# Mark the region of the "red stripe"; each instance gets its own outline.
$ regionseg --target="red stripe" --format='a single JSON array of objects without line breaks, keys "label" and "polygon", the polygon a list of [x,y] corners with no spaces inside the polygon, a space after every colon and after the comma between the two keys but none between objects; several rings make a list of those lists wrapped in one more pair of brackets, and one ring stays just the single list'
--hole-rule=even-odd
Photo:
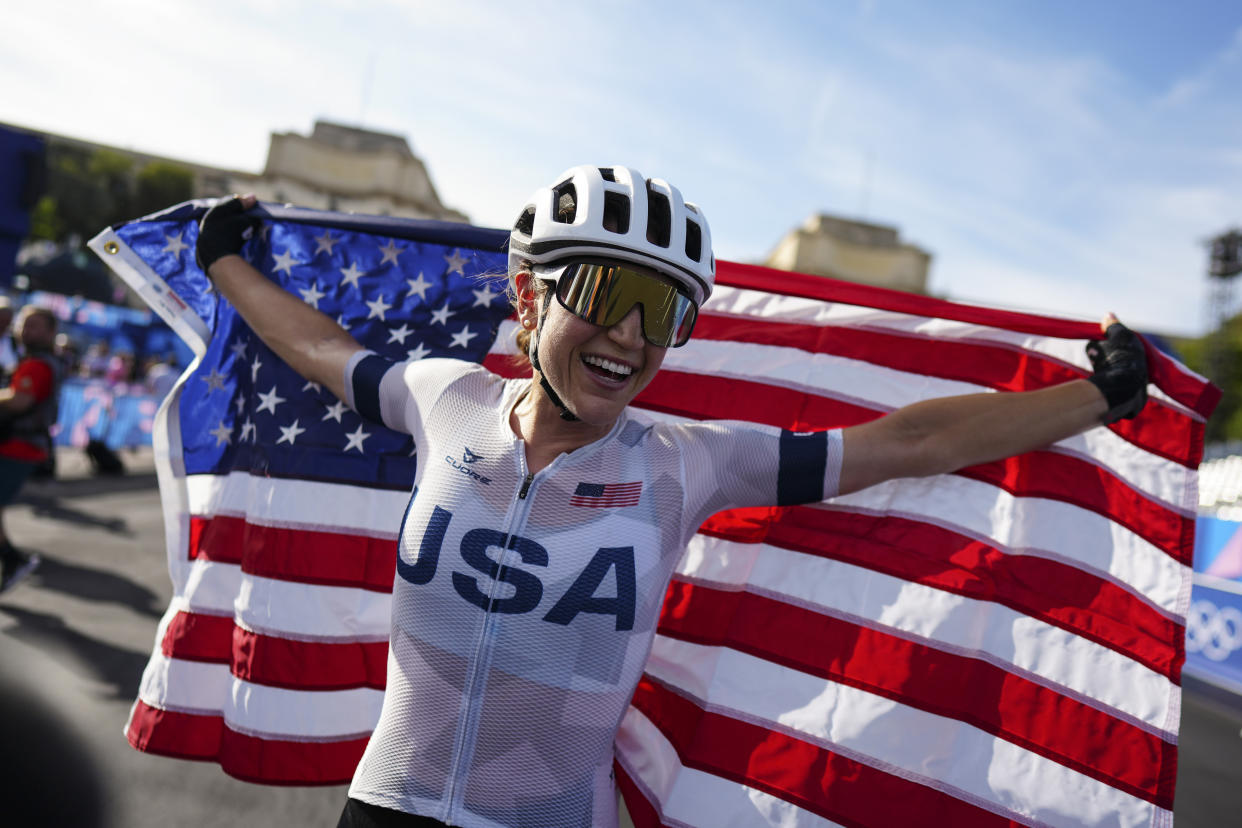
[{"label": "red stripe", "polygon": [[139,700],[135,704],[127,730],[128,742],[137,749],[148,753],[179,758],[218,762],[226,773],[242,780],[267,785],[334,785],[349,783],[369,737],[355,738],[337,741],[301,741],[260,738],[239,733],[228,728],[220,715],[203,715],[161,710],[150,706]]},{"label": "red stripe", "polygon": [[366,687],[383,690],[386,685],[388,642],[308,642],[258,634],[235,626],[231,636],[232,673],[240,679],[263,685],[302,690],[336,690]]},{"label": "red stripe", "polygon": [[189,557],[241,565],[242,571],[253,575],[303,583],[360,588],[383,593],[391,592],[395,573],[396,541],[343,533],[265,526],[248,523],[244,518],[229,516],[192,516],[190,526]]},{"label": "red stripe", "polygon": [[[720,261],[718,265],[717,282],[723,285],[861,306],[990,326],[1039,335],[1067,339],[1100,339],[1102,335],[1097,324],[972,306],[891,290],[793,272],[781,271],[759,266]],[[1206,418],[1220,401],[1221,391],[1216,386],[1185,373],[1172,359],[1147,343],[1149,370],[1153,381],[1171,397]]]},{"label": "red stripe", "polygon": [[194,661],[221,663],[229,663],[231,655],[231,641],[234,622],[232,616],[220,616],[180,611],[170,622],[160,643],[161,652],[166,657]]},{"label": "red stripe", "polygon": [[762,543],[843,562],[974,599],[998,603],[1116,651],[1177,683],[1184,658],[1184,628],[1120,585],[1068,564],[1034,555],[1008,555],[980,541],[938,526],[899,517],[869,515],[840,510],[799,507],[734,510],[715,514],[699,530],[705,534],[745,543]]},{"label": "red stripe", "polygon": [[[799,324],[752,317],[743,318],[705,314],[700,317],[693,336],[698,339],[743,342],[841,356],[912,373],[975,384],[1012,392],[1040,389],[1087,376],[1084,371],[1029,351],[998,343],[965,342],[916,334],[877,331],[856,327]],[[1151,400],[1139,418],[1122,421],[1112,428],[1124,438],[1150,452],[1195,469],[1201,459],[1204,424],[1190,419],[1161,400]]]},{"label": "red stripe", "polygon": [[626,772],[619,762],[614,761],[614,772],[617,784],[634,828],[663,828],[663,824],[660,820],[656,809]]},{"label": "red stripe", "polygon": [[1072,504],[1101,515],[1129,529],[1167,553],[1179,563],[1188,566],[1192,565],[1195,523],[1193,517],[1182,515],[1144,496],[1105,468],[1075,456],[1049,451],[1034,451],[1021,455],[961,469],[954,474],[994,485],[1016,496],[1045,498]]},{"label": "red stripe", "polygon": [[797,670],[898,701],[903,704],[966,723],[1168,810],[1172,805],[1176,745],[1071,698],[979,659],[961,656],[761,596],[743,592],[728,592],[676,581],[670,585],[659,627],[660,634],[702,645],[725,646]]},{"label": "red stripe", "polygon": [[232,618],[181,612],[171,622],[161,643],[161,652],[168,658],[229,664],[233,676],[257,684],[301,690],[335,690],[368,687],[381,690],[385,688],[388,647],[387,641],[301,641],[256,633],[234,625]]},{"label": "red stripe", "polygon": [[632,704],[652,721],[675,748],[683,765],[761,790],[845,826],[907,825],[1012,826],[1017,824],[944,792],[871,767],[816,745],[746,722],[703,710],[698,705],[644,677],[637,687]]},{"label": "red stripe", "polygon": [[640,499],[636,497],[630,498],[594,498],[575,496],[570,499],[570,506],[603,508],[622,507],[637,505]]}]

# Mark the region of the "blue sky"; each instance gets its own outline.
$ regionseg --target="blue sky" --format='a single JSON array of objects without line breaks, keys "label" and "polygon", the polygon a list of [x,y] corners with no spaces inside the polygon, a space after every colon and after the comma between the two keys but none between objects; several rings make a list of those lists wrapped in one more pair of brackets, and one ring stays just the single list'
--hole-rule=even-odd
[{"label": "blue sky", "polygon": [[205,3],[43,0],[9,7],[0,37],[0,120],[156,153],[246,170],[262,169],[270,131],[307,132],[319,116],[405,134],[426,163],[443,200],[483,225],[507,226],[526,195],[575,163],[624,163],[669,180],[706,211],[719,257],[745,261],[762,260],[784,233],[818,210],[896,225],[905,239],[932,252],[931,290],[955,299],[1091,318],[1111,309],[1140,329],[1196,334],[1206,328],[1206,238],[1242,221],[1242,8],[1231,2],[774,2],[399,2],[395,0],[257,0]]}]

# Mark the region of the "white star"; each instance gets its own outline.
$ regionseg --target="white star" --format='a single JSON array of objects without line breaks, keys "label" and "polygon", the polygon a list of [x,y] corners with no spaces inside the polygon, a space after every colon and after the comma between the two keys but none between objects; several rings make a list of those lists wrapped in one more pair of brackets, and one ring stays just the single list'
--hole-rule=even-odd
[{"label": "white star", "polygon": [[232,429],[226,425],[222,419],[216,428],[208,432],[216,438],[216,445],[227,444],[231,444]]},{"label": "white star", "polygon": [[229,347],[234,354],[236,359],[244,358],[247,347],[246,342],[239,340]]},{"label": "white star", "polygon": [[313,390],[317,393],[322,390],[321,384],[311,381],[307,381],[304,385],[300,390],[304,392],[309,390]]},{"label": "white star", "polygon": [[343,276],[343,285],[352,285],[358,289],[358,280],[366,272],[357,268],[356,263],[351,263],[348,268],[339,269]]},{"label": "white star", "polygon": [[472,291],[475,297],[475,301],[473,307],[481,306],[485,307],[490,307],[491,302],[502,293],[493,290],[485,284],[482,288]]},{"label": "white star", "polygon": [[394,342],[404,345],[404,341],[413,331],[404,322],[401,327],[397,329],[391,329],[389,338],[386,344]]},{"label": "white star", "polygon": [[243,422],[241,434],[239,438],[239,442],[246,442],[248,435],[251,441],[255,439],[257,432],[255,424],[248,418]]},{"label": "white star", "polygon": [[452,254],[445,257],[448,267],[447,273],[451,273],[455,272],[464,276],[463,266],[468,260],[468,258],[460,255],[460,250],[454,250]]},{"label": "white star", "polygon": [[425,301],[425,294],[427,289],[431,287],[431,283],[426,281],[421,270],[416,280],[406,280],[409,287],[409,296],[416,294]]},{"label": "white star", "polygon": [[181,252],[190,247],[182,239],[183,231],[175,236],[169,235],[165,235],[166,245],[162,248],[161,252],[168,252],[173,254],[174,258],[179,259]]},{"label": "white star", "polygon": [[209,374],[204,380],[208,387],[207,393],[209,394],[216,390],[223,390],[226,377],[213,368]]},{"label": "white star", "polygon": [[386,263],[391,262],[394,266],[398,266],[398,257],[404,250],[404,248],[398,248],[393,239],[390,239],[387,245],[379,248],[382,255],[382,259],[379,265],[381,267]]},{"label": "white star", "polygon": [[307,289],[299,289],[299,292],[305,302],[318,309],[318,301],[327,295],[318,290],[317,283],[313,283],[311,287]]},{"label": "white star", "polygon": [[453,335],[450,347],[459,347],[467,348],[470,339],[479,335],[471,332],[466,324],[459,333]]},{"label": "white star", "polygon": [[294,444],[297,436],[307,430],[299,427],[299,422],[296,418],[291,425],[287,427],[282,427],[278,426],[281,432],[281,437],[277,440],[277,444],[288,441],[292,445]]},{"label": "white star", "polygon": [[431,350],[424,347],[422,342],[417,344],[415,349],[408,351],[408,356],[409,360],[419,360],[431,353]]},{"label": "white star", "polygon": [[275,262],[273,270],[278,271],[284,270],[287,275],[291,275],[291,267],[304,263],[297,261],[288,249],[284,253],[274,256]]},{"label": "white star", "polygon": [[284,397],[279,397],[276,392],[276,387],[274,384],[272,388],[267,394],[260,393],[259,396],[261,403],[256,410],[256,413],[264,410],[268,410],[274,415],[276,412],[276,406],[286,401]]},{"label": "white star", "polygon": [[346,409],[345,404],[338,399],[336,403],[330,406],[325,406],[327,413],[320,419],[324,420],[333,419],[339,423],[342,422],[342,416]]},{"label": "white star", "polygon": [[333,247],[341,240],[332,236],[331,230],[325,230],[324,235],[314,237],[316,244],[315,256],[322,252],[327,253],[330,257],[333,252]]},{"label": "white star", "polygon": [[245,405],[245,400],[243,394],[237,394],[239,395],[235,398],[234,405],[236,409],[239,416],[243,413]]},{"label": "white star", "polygon": [[455,312],[450,310],[447,299],[444,305],[441,309],[432,312],[432,322],[446,325],[449,317],[450,316],[455,314]]},{"label": "white star", "polygon": [[257,354],[251,364],[252,379],[252,383],[257,380],[257,374],[262,365]]},{"label": "white star", "polygon": [[367,319],[378,317],[381,321],[385,321],[385,312],[393,307],[391,304],[385,303],[383,295],[380,295],[377,300],[364,302],[370,310]]},{"label": "white star", "polygon": [[357,448],[360,453],[364,453],[363,442],[371,435],[363,430],[363,426],[361,422],[355,432],[346,435],[348,440],[347,444],[342,451],[347,451],[353,448]]}]

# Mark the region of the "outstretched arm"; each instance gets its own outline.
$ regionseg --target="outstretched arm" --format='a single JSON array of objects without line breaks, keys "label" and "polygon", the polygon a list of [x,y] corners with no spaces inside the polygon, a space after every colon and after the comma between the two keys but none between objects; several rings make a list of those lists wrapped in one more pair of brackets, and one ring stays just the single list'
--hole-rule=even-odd
[{"label": "outstretched arm", "polygon": [[1101,424],[1136,415],[1145,401],[1146,365],[1142,342],[1110,315],[1102,325],[1110,335],[1104,342],[1088,347],[1097,373],[1089,380],[1077,380],[1037,391],[1014,393],[987,393],[927,400],[907,406],[877,420],[845,429],[840,494],[849,493],[893,478],[929,476],[1034,450]]},{"label": "outstretched arm", "polygon": [[347,361],[363,347],[333,320],[266,278],[239,255],[246,229],[257,226],[258,219],[245,213],[256,202],[253,196],[226,201],[212,208],[202,219],[197,251],[200,264],[220,293],[228,299],[263,342],[300,375],[323,385],[340,399],[345,399],[344,372]]}]

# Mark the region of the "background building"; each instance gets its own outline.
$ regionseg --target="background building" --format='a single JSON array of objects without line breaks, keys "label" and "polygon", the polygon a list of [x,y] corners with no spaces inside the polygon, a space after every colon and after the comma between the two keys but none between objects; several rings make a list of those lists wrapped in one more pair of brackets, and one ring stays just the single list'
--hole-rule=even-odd
[{"label": "background building", "polygon": [[895,227],[852,220],[820,213],[811,215],[801,226],[791,231],[782,238],[763,264],[770,267],[819,275],[922,294],[927,294],[927,279],[931,255],[920,248],[902,241]]}]

